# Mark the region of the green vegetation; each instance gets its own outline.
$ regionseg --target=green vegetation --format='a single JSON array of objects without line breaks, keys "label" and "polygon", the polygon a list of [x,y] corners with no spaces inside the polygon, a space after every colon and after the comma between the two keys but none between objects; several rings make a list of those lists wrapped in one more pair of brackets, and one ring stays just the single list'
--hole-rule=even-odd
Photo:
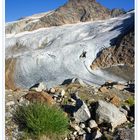
[{"label": "green vegetation", "polygon": [[65,135],[68,131],[69,120],[68,119],[64,113],[60,108],[52,106],[49,106],[45,104],[37,103],[32,103],[28,105],[26,105],[18,106],[15,111],[14,114],[14,119],[15,121],[23,131],[31,136],[39,137],[43,135],[46,135],[50,137],[54,136],[58,136]]},{"label": "green vegetation", "polygon": [[131,106],[135,104],[134,98],[133,97],[129,97],[125,102],[130,106]]}]

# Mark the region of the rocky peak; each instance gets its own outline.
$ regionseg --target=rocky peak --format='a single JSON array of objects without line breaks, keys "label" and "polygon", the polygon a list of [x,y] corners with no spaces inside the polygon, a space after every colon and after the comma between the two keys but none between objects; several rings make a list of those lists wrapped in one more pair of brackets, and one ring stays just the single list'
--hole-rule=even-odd
[{"label": "rocky peak", "polygon": [[66,24],[72,24],[80,22],[93,21],[106,19],[111,17],[111,13],[110,10],[109,10],[98,3],[94,0],[69,0],[68,2],[54,11],[43,14],[36,17],[37,18],[31,16],[13,23],[7,24],[6,29],[6,34],[13,33],[17,33],[25,31],[32,31],[41,28],[53,26],[58,26]]}]

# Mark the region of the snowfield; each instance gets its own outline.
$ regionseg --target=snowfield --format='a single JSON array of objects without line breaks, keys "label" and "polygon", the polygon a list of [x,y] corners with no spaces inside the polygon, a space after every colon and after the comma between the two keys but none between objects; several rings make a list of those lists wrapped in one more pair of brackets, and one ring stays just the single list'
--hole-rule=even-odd
[{"label": "snowfield", "polygon": [[[107,80],[111,80],[124,81],[123,79],[110,74],[102,70],[94,70],[96,71],[91,70],[90,66],[93,61],[97,56],[97,53],[103,49],[112,46],[117,37],[121,34],[125,33],[134,23],[134,10],[124,15],[106,20],[91,22],[72,24],[54,27],[44,28],[29,32],[29,31],[24,32],[16,34],[6,34],[6,59],[11,58],[16,58],[16,66],[14,76],[14,80],[17,86],[28,88],[37,83],[43,81],[45,81],[49,87],[63,83],[66,79],[79,78],[85,82],[89,84],[94,84],[98,85],[102,84]],[[81,57],[83,53],[85,53],[85,57]],[[19,49],[15,49],[15,45],[17,48]]]}]

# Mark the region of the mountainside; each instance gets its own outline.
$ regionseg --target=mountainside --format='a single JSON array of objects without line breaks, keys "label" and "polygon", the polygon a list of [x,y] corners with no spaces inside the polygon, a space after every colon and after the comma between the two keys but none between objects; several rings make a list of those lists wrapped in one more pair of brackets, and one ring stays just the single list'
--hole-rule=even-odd
[{"label": "mountainside", "polygon": [[135,43],[134,16],[135,12],[133,10],[126,12],[121,9],[115,9],[109,10],[100,5],[94,0],[69,0],[67,3],[56,10],[27,17],[14,22],[6,23],[5,54],[5,138],[9,140],[13,139],[18,140],[66,140],[95,140],[99,139],[104,140],[134,140],[135,132],[135,59]]},{"label": "mountainside", "polygon": [[[48,87],[55,85],[62,84],[66,80],[74,78],[80,78],[85,82],[89,84],[94,84],[99,85],[103,84],[106,80],[119,81],[124,81],[126,80],[120,76],[122,75],[116,76],[105,71],[101,69],[95,70],[91,69],[93,63],[96,58],[99,57],[99,53],[106,48],[111,49],[112,55],[115,56],[119,50],[119,47],[115,47],[116,51],[112,51],[117,43],[119,38],[120,41],[127,34],[131,31],[134,26],[134,11],[132,11],[120,16],[104,20],[92,21],[83,23],[69,24],[61,26],[56,26],[48,28],[35,28],[31,31],[23,31],[24,26],[19,27],[21,28],[17,32],[17,34],[6,34],[6,87],[9,88],[13,88],[13,89],[17,87],[28,88],[37,83],[43,81],[47,83]],[[125,43],[120,43],[125,45],[124,51],[128,60],[130,57],[130,64],[133,65],[134,61],[133,62],[134,52],[131,56],[131,51],[134,51],[133,43],[131,48]],[[117,64],[113,61],[109,64],[105,64],[105,66],[116,65],[123,65],[127,64],[124,59]],[[8,23],[6,29],[11,27],[14,23]],[[98,62],[97,67],[102,68],[102,62]],[[20,20],[15,23],[22,25]],[[123,50],[123,45],[121,45],[120,52]],[[39,17],[33,16],[35,21]],[[134,35],[130,35],[132,40],[134,39]],[[70,2],[67,6],[73,3],[71,0]],[[126,48],[130,48],[130,53]],[[84,4],[84,1],[80,2]],[[72,19],[69,16],[68,19]],[[40,23],[39,26],[43,26]],[[118,57],[114,59],[118,60]],[[127,51],[129,53],[125,53]]]},{"label": "mountainside", "polygon": [[66,24],[69,24],[81,22],[92,21],[104,19],[107,19],[111,17],[111,11],[110,11],[106,8],[102,6],[94,0],[69,0],[66,4],[55,10],[47,13],[39,14],[25,18],[22,19],[13,23],[7,24],[6,27],[6,34],[13,33],[17,33],[25,31],[32,31],[41,28],[45,27],[58,26]]}]

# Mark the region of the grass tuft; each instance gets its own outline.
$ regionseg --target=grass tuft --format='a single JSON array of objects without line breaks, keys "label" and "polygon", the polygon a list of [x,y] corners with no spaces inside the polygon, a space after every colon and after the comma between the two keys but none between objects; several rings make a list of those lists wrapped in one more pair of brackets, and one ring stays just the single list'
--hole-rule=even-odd
[{"label": "grass tuft", "polygon": [[45,104],[37,103],[32,103],[28,105],[26,105],[18,106],[15,111],[14,114],[14,119],[15,121],[24,132],[33,136],[38,136],[45,135],[50,136],[52,137],[54,135],[63,135],[67,133],[68,131],[69,121],[65,114],[64,113],[60,108],[53,106],[49,106]]},{"label": "grass tuft", "polygon": [[133,97],[129,97],[125,102],[130,106],[131,106],[135,104],[134,98]]}]

